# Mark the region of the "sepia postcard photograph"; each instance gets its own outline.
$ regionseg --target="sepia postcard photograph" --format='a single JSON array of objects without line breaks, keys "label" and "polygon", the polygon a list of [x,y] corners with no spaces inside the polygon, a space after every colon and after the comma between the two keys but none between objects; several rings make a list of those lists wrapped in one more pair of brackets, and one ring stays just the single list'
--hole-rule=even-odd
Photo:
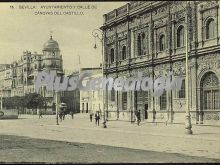
[{"label": "sepia postcard photograph", "polygon": [[173,163],[220,163],[220,7],[220,0],[194,1],[65,1],[56,2],[48,0],[23,0],[0,2],[0,164],[129,164],[142,163],[146,164]]}]

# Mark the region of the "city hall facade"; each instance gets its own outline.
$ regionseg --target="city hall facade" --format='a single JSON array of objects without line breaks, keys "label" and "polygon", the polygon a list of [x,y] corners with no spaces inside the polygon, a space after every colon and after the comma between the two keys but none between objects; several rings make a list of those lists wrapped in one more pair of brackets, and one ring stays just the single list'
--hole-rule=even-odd
[{"label": "city hall facade", "polygon": [[[189,100],[188,100],[192,123],[203,124],[209,124],[207,123],[219,124],[220,112],[220,35],[220,16],[219,1],[205,1],[201,2],[197,1],[190,1],[189,3],[182,1],[150,1],[146,2],[131,2],[104,15],[104,23],[101,29],[103,31],[104,61],[104,76],[113,78],[122,77],[130,77],[135,76],[137,72],[143,72],[143,77],[149,77],[155,80],[159,77],[167,75],[169,71],[173,71],[174,76],[179,76],[183,78],[182,83],[181,90],[177,91],[164,91],[160,97],[155,97],[151,91],[116,91],[112,90],[108,92],[105,91],[104,108],[107,114],[108,120],[121,120],[134,121],[136,111],[141,110],[141,121],[159,122],[184,123],[185,119],[186,105],[186,88],[188,90]],[[185,78],[186,74],[186,43],[188,47],[188,89],[186,86]]]}]

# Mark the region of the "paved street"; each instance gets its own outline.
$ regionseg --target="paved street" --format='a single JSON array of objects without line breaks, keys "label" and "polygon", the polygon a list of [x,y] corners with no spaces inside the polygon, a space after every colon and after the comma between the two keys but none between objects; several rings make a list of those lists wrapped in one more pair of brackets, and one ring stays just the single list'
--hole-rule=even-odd
[{"label": "paved street", "polygon": [[[38,119],[38,116],[28,115],[23,115],[16,120],[0,120],[1,129],[0,132],[2,141],[1,145],[5,146],[6,150],[2,148],[0,153],[1,161],[7,161],[7,157],[2,156],[8,152],[9,152],[16,156],[12,161],[18,161],[22,155],[19,154],[25,154],[27,151],[34,150],[35,156],[29,156],[26,161],[45,161],[46,151],[49,151],[47,161],[66,161],[68,162],[85,160],[87,162],[109,162],[113,161],[118,162],[194,162],[198,161],[205,162],[215,161],[220,162],[220,160],[213,160],[220,158],[220,127],[208,126],[193,126],[194,135],[184,135],[184,125],[178,124],[170,124],[166,125],[162,123],[157,124],[153,123],[142,123],[141,126],[122,121],[112,121],[108,122],[108,128],[105,129],[100,126],[96,126],[94,122],[90,123],[88,114],[77,114],[72,120],[68,114],[65,120],[60,123],[60,125],[56,125],[55,116],[43,116],[43,119]],[[23,150],[18,154],[13,154],[14,152],[18,152],[16,148],[11,150],[4,139],[7,137],[2,135],[13,135],[6,138],[9,142],[13,141],[10,145],[19,144],[20,148],[18,150]],[[77,148],[65,147],[68,144],[73,145],[82,145],[89,150],[73,152]],[[45,150],[37,147],[39,142],[39,146],[45,144]],[[23,137],[15,137],[18,136],[23,136],[29,140],[24,140]],[[55,155],[59,153],[61,155],[57,157]],[[29,150],[25,149],[29,145]],[[82,153],[82,157],[77,155]],[[59,142],[51,141],[52,140],[60,141]],[[62,156],[62,152],[66,156]],[[115,149],[117,148],[114,147],[124,147]],[[93,157],[98,157],[97,160]],[[37,138],[35,139],[28,139],[30,138]],[[80,143],[87,143],[85,144],[78,144]],[[78,153],[76,155],[71,153]],[[103,155],[99,156],[101,152]],[[55,150],[52,150],[53,146]],[[92,151],[98,151],[93,153]]]},{"label": "paved street", "polygon": [[140,163],[145,162],[149,163],[156,162],[217,162],[217,160],[197,157],[187,156],[180,154],[172,154],[140,150],[123,148],[106,146],[96,145],[91,144],[67,142],[47,140],[29,138],[21,136],[5,135],[1,135],[0,138],[1,139],[0,152],[1,162],[52,162],[85,163],[99,163],[97,162],[106,163]]}]

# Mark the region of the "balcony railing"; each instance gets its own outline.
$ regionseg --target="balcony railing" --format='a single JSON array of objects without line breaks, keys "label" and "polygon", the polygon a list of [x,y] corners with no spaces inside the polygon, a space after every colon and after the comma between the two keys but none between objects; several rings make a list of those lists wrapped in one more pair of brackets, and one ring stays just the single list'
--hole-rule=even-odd
[{"label": "balcony railing", "polygon": [[126,15],[129,11],[133,11],[145,5],[147,5],[151,3],[152,2],[146,2],[141,1],[137,2],[132,2],[123,6],[119,7],[119,8],[112,11],[106,14],[105,22],[107,22],[113,20],[115,18],[120,17]]},{"label": "balcony railing", "polygon": [[125,15],[127,12],[127,5],[125,5],[117,9],[117,16],[119,17]]},{"label": "balcony railing", "polygon": [[113,19],[114,17],[115,19],[115,11],[113,11],[109,12],[106,16],[106,21],[109,21]]}]

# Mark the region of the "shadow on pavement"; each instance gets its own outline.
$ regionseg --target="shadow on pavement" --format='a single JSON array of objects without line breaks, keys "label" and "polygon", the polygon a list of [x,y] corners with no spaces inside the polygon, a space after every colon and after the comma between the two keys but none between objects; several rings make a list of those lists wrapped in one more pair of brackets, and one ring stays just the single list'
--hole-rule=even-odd
[{"label": "shadow on pavement", "polygon": [[79,163],[117,163],[153,163],[164,162],[168,163],[177,162],[182,162],[186,163],[195,162],[220,162],[220,159],[213,159],[201,157],[189,156],[183,154],[162,152],[148,151],[135,149],[131,149],[119,147],[115,147],[103,145],[97,145],[86,143],[69,142],[61,141],[39,139],[31,138],[23,136],[7,135],[0,135],[0,151],[1,163],[10,162],[58,162],[62,163],[66,162]]}]

